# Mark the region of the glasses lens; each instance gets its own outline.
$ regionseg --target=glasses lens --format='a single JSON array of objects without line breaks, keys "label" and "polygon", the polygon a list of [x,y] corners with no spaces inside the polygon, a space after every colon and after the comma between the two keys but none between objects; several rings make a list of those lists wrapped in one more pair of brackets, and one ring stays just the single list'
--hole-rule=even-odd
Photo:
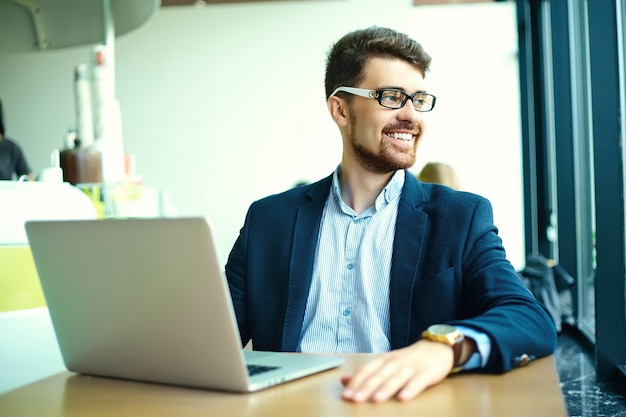
[{"label": "glasses lens", "polygon": [[381,90],[379,97],[379,101],[382,106],[390,108],[395,109],[401,108],[405,101],[407,96],[404,92],[397,90]]},{"label": "glasses lens", "polygon": [[417,94],[413,96],[413,104],[416,110],[424,112],[424,111],[428,111],[432,110],[434,103],[434,96],[427,94]]},{"label": "glasses lens", "polygon": [[432,110],[434,106],[435,98],[433,95],[425,93],[416,93],[415,95],[411,96],[400,90],[394,89],[386,89],[384,90],[379,90],[378,101],[384,107],[394,109],[398,109],[403,107],[407,99],[412,98],[413,105],[416,110],[422,112],[427,112]]}]

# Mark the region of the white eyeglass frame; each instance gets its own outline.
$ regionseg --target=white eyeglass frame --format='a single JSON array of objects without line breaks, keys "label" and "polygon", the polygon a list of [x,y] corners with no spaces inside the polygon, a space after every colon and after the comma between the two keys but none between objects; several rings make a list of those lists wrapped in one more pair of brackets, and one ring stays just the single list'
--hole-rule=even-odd
[{"label": "white eyeglass frame", "polygon": [[[377,90],[373,90],[353,87],[340,86],[332,92],[331,96],[335,96],[338,92],[345,92],[362,97],[376,100],[382,107],[392,109],[399,109],[403,107],[409,99],[410,99],[413,104],[413,108],[417,111],[422,112],[429,112],[434,109],[436,102],[436,97],[435,95],[423,92],[418,92],[412,95],[409,94],[397,88],[382,88]],[[390,107],[382,103],[381,99],[383,91],[390,91],[400,92],[405,96],[403,101],[399,107]],[[432,104],[429,110],[425,110],[419,109],[415,106],[415,102],[413,100],[415,96],[428,96],[432,98]]]}]

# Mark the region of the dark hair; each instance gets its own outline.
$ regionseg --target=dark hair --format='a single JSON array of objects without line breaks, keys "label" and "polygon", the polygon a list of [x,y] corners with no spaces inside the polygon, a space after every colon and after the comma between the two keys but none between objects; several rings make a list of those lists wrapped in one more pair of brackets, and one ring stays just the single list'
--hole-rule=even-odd
[{"label": "dark hair", "polygon": [[0,99],[0,134],[3,138],[5,133],[5,128],[3,120],[2,103]]},{"label": "dark hair", "polygon": [[325,80],[326,99],[338,86],[357,86],[364,77],[363,69],[367,61],[373,57],[398,58],[414,65],[425,77],[431,62],[431,58],[419,43],[405,34],[388,28],[380,27],[370,27],[370,28],[358,30],[348,33],[333,45],[327,56]]}]

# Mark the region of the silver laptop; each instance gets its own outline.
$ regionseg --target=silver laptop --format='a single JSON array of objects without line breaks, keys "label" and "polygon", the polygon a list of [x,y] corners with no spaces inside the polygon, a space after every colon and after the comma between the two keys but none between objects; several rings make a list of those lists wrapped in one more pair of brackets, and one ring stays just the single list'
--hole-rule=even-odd
[{"label": "silver laptop", "polygon": [[29,221],[25,227],[62,356],[68,370],[83,374],[240,392],[250,392],[340,366],[344,360],[340,357],[291,353],[259,352],[242,349],[228,286],[220,266],[210,225],[204,218],[160,218],[154,219],[77,220],[65,221]]}]

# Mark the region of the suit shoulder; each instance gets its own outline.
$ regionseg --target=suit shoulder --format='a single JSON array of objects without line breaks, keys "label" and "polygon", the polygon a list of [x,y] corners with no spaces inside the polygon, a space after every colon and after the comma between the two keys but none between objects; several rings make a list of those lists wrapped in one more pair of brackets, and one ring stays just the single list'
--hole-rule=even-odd
[{"label": "suit shoulder", "polygon": [[481,202],[488,202],[488,199],[480,195],[471,192],[454,190],[444,185],[436,184],[423,183],[424,199],[425,202],[429,202],[466,205],[475,205]]}]

